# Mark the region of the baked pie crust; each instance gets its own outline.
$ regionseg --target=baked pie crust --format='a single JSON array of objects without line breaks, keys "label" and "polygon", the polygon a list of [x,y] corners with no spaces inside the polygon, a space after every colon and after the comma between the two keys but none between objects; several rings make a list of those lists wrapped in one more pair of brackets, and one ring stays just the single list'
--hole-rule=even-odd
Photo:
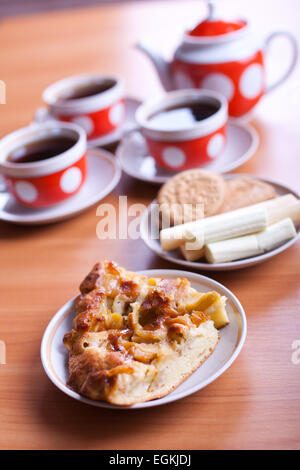
[{"label": "baked pie crust", "polygon": [[69,374],[68,385],[77,392],[94,400],[103,400],[118,405],[131,405],[165,396],[173,390],[205,361],[215,349],[219,339],[219,334],[217,329],[229,323],[225,308],[226,299],[215,292],[200,293],[191,287],[189,281],[184,278],[171,279],[149,278],[133,272],[127,271],[113,262],[104,261],[96,265],[80,285],[80,293],[75,302],[76,312],[71,331],[65,334],[63,342],[69,353]]}]

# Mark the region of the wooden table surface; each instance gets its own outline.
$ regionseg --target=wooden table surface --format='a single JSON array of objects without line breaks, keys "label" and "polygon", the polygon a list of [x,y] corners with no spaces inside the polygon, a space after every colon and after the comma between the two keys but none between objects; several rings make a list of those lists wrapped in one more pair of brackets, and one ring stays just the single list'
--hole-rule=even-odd
[{"label": "wooden table surface", "polygon": [[[40,344],[44,329],[57,309],[77,292],[79,282],[96,261],[108,257],[133,270],[155,268],[177,268],[157,258],[140,240],[114,240],[100,241],[96,236],[96,225],[99,220],[95,206],[76,218],[49,226],[23,227],[0,223],[0,260],[1,266],[0,339],[7,344],[7,365],[0,365],[0,449],[49,449],[197,449],[300,448],[300,365],[292,362],[292,343],[300,338],[300,257],[300,243],[269,262],[247,270],[209,275],[229,288],[238,296],[246,311],[248,322],[248,335],[242,354],[225,374],[203,390],[178,402],[151,409],[131,411],[111,411],[79,404],[56,389],[44,373],[40,359]],[[110,72],[125,76],[128,93],[142,98],[160,92],[158,80],[149,62],[131,46],[141,37],[150,38],[167,53],[174,47],[182,29],[202,16],[204,9],[201,1],[187,2],[153,2],[94,8],[3,20],[0,25],[1,65],[0,78],[7,84],[7,104],[0,106],[0,136],[30,122],[36,107],[41,105],[41,92],[46,85],[62,77],[83,72]],[[252,123],[260,134],[261,144],[255,156],[237,171],[273,178],[299,189],[300,153],[299,119],[300,101],[299,67],[290,80],[262,102],[253,115]],[[298,25],[300,6],[298,0],[226,1],[228,11],[239,12],[251,19],[264,35],[276,28],[287,28],[300,36]],[[128,195],[128,203],[139,202],[147,204],[155,197],[157,189],[151,185],[143,184],[123,175],[119,187],[103,201],[117,205],[119,195]],[[273,69],[279,70],[288,57],[283,43],[273,50]]]}]

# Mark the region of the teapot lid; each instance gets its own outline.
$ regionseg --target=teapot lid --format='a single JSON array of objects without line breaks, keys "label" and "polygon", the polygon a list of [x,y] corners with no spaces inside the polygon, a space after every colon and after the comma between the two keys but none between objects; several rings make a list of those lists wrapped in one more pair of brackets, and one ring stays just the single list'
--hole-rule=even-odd
[{"label": "teapot lid", "polygon": [[192,30],[186,31],[186,35],[192,38],[201,40],[202,39],[206,41],[218,39],[228,39],[234,35],[247,27],[247,21],[242,19],[226,20],[219,17],[216,12],[216,7],[215,2],[209,1],[208,5],[209,9],[209,13],[207,18],[203,21],[196,25]]}]

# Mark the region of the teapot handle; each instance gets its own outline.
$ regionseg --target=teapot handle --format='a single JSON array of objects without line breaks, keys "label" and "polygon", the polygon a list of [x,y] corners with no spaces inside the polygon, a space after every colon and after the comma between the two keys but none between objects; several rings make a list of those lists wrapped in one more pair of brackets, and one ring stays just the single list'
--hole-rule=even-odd
[{"label": "teapot handle", "polygon": [[266,52],[267,52],[271,42],[277,37],[284,36],[288,39],[292,48],[292,57],[291,62],[288,68],[280,78],[275,82],[266,86],[266,93],[268,93],[280,85],[290,76],[294,69],[297,63],[298,55],[298,46],[296,38],[288,31],[278,31],[273,33],[267,37],[265,44],[265,48]]}]

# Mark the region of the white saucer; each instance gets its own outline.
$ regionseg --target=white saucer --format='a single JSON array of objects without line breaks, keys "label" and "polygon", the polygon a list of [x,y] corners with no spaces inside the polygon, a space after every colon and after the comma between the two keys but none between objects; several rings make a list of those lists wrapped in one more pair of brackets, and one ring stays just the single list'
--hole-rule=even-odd
[{"label": "white saucer", "polygon": [[[240,269],[252,266],[263,262],[284,251],[295,243],[300,237],[300,225],[296,226],[297,236],[274,249],[261,255],[232,262],[215,264],[210,264],[202,260],[192,262],[185,260],[179,249],[168,251],[162,251],[159,239],[151,238],[150,233],[150,221],[155,219],[155,213],[157,219],[157,211],[152,211],[153,207],[152,204],[158,202],[155,200],[142,215],[140,225],[140,233],[143,240],[148,247],[160,257],[176,264],[192,269],[192,270],[221,271]],[[299,199],[300,195],[292,189],[273,181],[257,177],[255,178],[273,185],[277,193],[280,195],[291,193]],[[223,175],[225,179],[230,179],[248,175],[234,174],[230,175]]]},{"label": "white saucer", "polygon": [[162,398],[130,406],[121,407],[100,401],[95,401],[80,395],[69,388],[66,384],[68,377],[68,353],[62,343],[63,335],[72,329],[72,321],[74,317],[74,298],[66,303],[55,315],[50,322],[44,334],[41,346],[41,358],[44,369],[49,378],[58,388],[69,396],[81,402],[98,407],[117,409],[132,409],[152,407],[168,403],[185,397],[207,386],[228,369],[240,353],[246,337],[246,317],[242,306],[234,294],[218,282],[201,275],[184,271],[159,269],[140,272],[149,277],[167,277],[171,278],[184,277],[190,281],[192,286],[201,292],[216,291],[227,298],[227,312],[231,323],[220,331],[220,340],[213,354],[193,374],[171,393]]},{"label": "white saucer", "polygon": [[[140,180],[157,184],[163,184],[172,176],[178,172],[160,168],[153,157],[148,154],[146,143],[142,135],[137,131],[124,137],[117,150],[116,154],[124,171],[129,175]],[[208,164],[201,166],[201,168],[220,173],[228,172],[240,166],[252,157],[257,149],[259,142],[259,138],[257,132],[250,125],[242,123],[230,122],[227,127],[227,143],[224,152],[214,161]]]},{"label": "white saucer", "polygon": [[6,192],[0,193],[0,220],[2,220],[18,224],[30,225],[45,224],[55,222],[72,217],[76,215],[95,204],[106,196],[115,188],[119,181],[121,176],[121,169],[115,157],[106,151],[98,149],[89,149],[87,155],[88,171],[86,180],[83,186],[78,193],[64,202],[48,208],[37,209],[24,206],[20,204],[10,195]]},{"label": "white saucer", "polygon": [[127,112],[126,121],[119,129],[104,136],[88,140],[88,146],[89,148],[109,146],[118,143],[121,139],[124,134],[130,131],[135,128],[137,124],[135,120],[135,112],[138,107],[142,102],[133,98],[128,97],[124,99]]}]

